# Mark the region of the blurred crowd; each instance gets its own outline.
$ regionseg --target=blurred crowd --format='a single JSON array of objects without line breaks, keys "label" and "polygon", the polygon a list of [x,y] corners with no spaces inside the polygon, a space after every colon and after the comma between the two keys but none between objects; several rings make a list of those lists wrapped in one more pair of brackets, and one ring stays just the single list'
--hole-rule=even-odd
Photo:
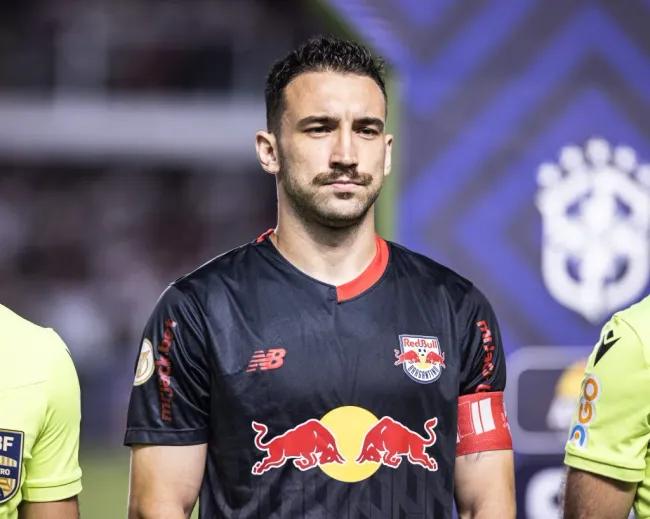
[{"label": "blurred crowd", "polygon": [[143,327],[159,295],[169,283],[221,253],[255,238],[274,223],[274,182],[269,175],[238,173],[218,175],[169,169],[131,170],[127,168],[53,167],[12,168],[4,165],[0,181],[0,289],[3,303],[40,324],[54,327],[70,347],[82,380],[84,395],[85,433],[93,436],[119,434]]},{"label": "blurred crowd", "polygon": [[[242,145],[243,155],[194,160],[176,149],[175,161],[166,153],[155,154],[159,140],[139,157],[137,141],[125,156],[117,149],[101,145],[96,127],[89,139],[80,139],[78,154],[68,135],[65,147],[55,150],[56,135],[39,136],[38,129],[18,126],[52,118],[46,103],[66,99],[66,110],[75,115],[75,102],[104,111],[104,100],[128,98],[130,106],[152,101],[175,108],[164,114],[182,114],[185,126],[196,116],[192,101],[263,107],[264,80],[271,62],[309,35],[326,30],[322,16],[315,16],[309,3],[298,0],[7,0],[0,5],[0,113],[0,150],[0,301],[32,321],[55,328],[69,345],[81,378],[84,420],[82,440],[97,444],[119,441],[123,433],[124,415],[143,328],[158,296],[170,282],[221,253],[255,238],[275,223],[275,183],[258,167],[254,154],[254,132],[233,136]],[[110,132],[120,132],[119,119],[112,118]],[[21,134],[19,149],[11,139]],[[71,135],[80,135],[79,130],[80,119]],[[142,133],[143,148],[149,134]]]},{"label": "blurred crowd", "polygon": [[261,93],[265,74],[269,64],[297,42],[323,29],[321,17],[315,16],[308,2],[295,0],[4,0],[0,9],[0,88],[26,93],[37,92],[46,94],[72,90],[79,93],[114,92],[136,92],[155,95],[162,93],[178,92],[197,94],[206,93],[226,96]]}]

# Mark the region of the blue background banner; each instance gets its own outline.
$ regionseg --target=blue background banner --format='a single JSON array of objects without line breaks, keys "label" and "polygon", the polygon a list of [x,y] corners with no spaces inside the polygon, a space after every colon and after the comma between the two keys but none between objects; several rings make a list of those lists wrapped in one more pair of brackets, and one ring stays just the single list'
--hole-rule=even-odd
[{"label": "blue background banner", "polygon": [[[396,201],[396,240],[449,266],[476,283],[488,295],[500,319],[511,369],[507,400],[519,410],[513,413],[517,458],[519,518],[548,517],[557,512],[557,495],[547,489],[558,486],[568,409],[572,409],[579,387],[585,357],[598,340],[601,327],[613,312],[648,293],[648,276],[631,274],[635,265],[642,271],[648,256],[648,232],[626,216],[645,214],[650,200],[644,164],[650,161],[650,34],[641,22],[650,18],[650,2],[538,1],[421,2],[414,0],[329,0],[355,31],[389,61],[401,87],[399,194]],[[577,222],[586,242],[582,251],[571,250],[563,236],[538,206],[543,190],[538,179],[544,165],[559,173],[556,204],[566,203],[566,221]],[[596,175],[614,169],[614,183],[644,193],[636,201],[608,192],[618,207],[608,226],[597,229],[589,217],[588,201],[601,188]],[[638,245],[636,251],[608,248],[616,225],[634,230]],[[588,273],[589,261],[600,251],[607,259],[599,274]],[[566,194],[582,171],[588,172],[573,200]],[[544,254],[558,254],[562,260],[554,269],[543,265]],[[585,167],[566,167],[566,156],[577,152]],[[588,152],[590,145],[610,153],[599,161]],[[630,165],[618,158],[626,154],[633,156]],[[589,309],[595,296],[601,310]],[[533,379],[540,389],[538,395],[531,391]],[[570,281],[564,285],[556,279],[560,274]],[[561,298],[550,288],[557,284]]]}]

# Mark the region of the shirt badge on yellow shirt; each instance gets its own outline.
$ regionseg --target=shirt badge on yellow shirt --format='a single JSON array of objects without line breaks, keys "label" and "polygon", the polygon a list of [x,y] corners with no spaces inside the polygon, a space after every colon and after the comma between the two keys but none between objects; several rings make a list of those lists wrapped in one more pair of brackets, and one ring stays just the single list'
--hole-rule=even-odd
[{"label": "shirt badge on yellow shirt", "polygon": [[595,405],[599,398],[602,392],[601,385],[597,377],[592,374],[588,374],[585,378],[583,383],[576,417],[576,421],[571,430],[569,437],[569,442],[573,443],[578,449],[583,449],[587,446],[588,440],[588,426],[594,421],[596,414],[596,409]]},{"label": "shirt badge on yellow shirt", "polygon": [[24,433],[20,431],[15,431],[0,429],[0,504],[7,502],[17,493],[20,486],[24,438]]}]

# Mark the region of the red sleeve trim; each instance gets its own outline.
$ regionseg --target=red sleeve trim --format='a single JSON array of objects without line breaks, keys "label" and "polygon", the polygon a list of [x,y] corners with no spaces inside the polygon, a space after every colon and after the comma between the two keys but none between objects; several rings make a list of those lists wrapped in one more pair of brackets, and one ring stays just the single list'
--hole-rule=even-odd
[{"label": "red sleeve trim", "polygon": [[457,444],[456,457],[478,452],[496,450],[512,449],[512,439],[505,409],[503,392],[483,392],[469,395],[464,395],[459,398],[458,417]]}]

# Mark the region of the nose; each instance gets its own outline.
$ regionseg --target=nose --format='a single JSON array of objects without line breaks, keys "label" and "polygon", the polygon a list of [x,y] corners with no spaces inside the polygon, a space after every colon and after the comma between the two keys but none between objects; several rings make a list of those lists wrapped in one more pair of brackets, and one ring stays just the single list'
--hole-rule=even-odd
[{"label": "nose", "polygon": [[337,134],[330,158],[330,167],[334,168],[337,167],[349,168],[358,166],[358,156],[356,146],[354,140],[352,129],[341,129]]}]

